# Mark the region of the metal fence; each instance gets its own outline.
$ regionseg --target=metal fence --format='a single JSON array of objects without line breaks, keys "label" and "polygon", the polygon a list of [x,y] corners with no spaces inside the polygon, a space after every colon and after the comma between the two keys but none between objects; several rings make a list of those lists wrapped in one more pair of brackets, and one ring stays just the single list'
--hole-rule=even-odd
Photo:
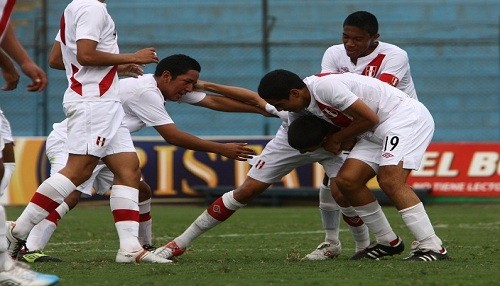
[{"label": "metal fence", "polygon": [[[266,71],[278,68],[289,69],[304,77],[319,71],[322,54],[331,45],[340,43],[343,19],[350,13],[357,10],[369,10],[379,18],[381,40],[399,45],[408,52],[419,99],[431,110],[436,122],[435,141],[500,141],[500,69],[499,50],[500,2],[494,1],[286,1],[261,0],[219,1],[215,0],[197,1],[107,1],[108,9],[116,22],[121,52],[131,52],[147,46],[155,46],[161,56],[177,53],[188,54],[199,60],[202,66],[201,79],[241,86],[255,90],[260,78]],[[46,135],[51,129],[51,124],[64,118],[61,105],[62,95],[67,83],[62,71],[48,70],[50,84],[45,93],[34,95],[24,92],[25,78],[16,92],[3,93],[0,104],[10,120],[16,136]],[[167,103],[167,109],[180,129],[199,135],[273,135],[280,124],[279,120],[250,114],[225,114],[183,104]],[[18,2],[13,21],[18,34],[30,53],[46,68],[46,57],[56,33],[60,15],[68,1],[27,1]],[[135,135],[156,135],[152,128]],[[145,71],[152,72],[154,67],[149,65]]]}]

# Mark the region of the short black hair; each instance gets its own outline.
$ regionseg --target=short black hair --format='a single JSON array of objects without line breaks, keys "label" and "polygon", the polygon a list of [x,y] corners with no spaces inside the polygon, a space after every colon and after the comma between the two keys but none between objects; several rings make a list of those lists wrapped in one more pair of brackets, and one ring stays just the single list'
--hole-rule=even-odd
[{"label": "short black hair", "polygon": [[312,115],[306,115],[300,117],[295,120],[289,125],[288,132],[288,142],[291,147],[295,149],[300,150],[317,146],[321,145],[325,137],[329,134],[340,131],[340,128],[316,116]]},{"label": "short black hair", "polygon": [[374,35],[378,33],[378,22],[376,16],[369,12],[365,11],[357,11],[347,16],[347,17],[344,21],[343,26],[353,26],[361,29],[365,31],[370,35]]},{"label": "short black hair", "polygon": [[296,74],[292,72],[282,69],[277,69],[266,74],[260,81],[258,88],[258,95],[264,99],[276,99],[274,100],[289,99],[289,94],[291,89],[300,89],[306,86],[302,79]]},{"label": "short black hair", "polygon": [[186,55],[182,54],[174,54],[163,59],[157,64],[154,75],[157,77],[161,76],[165,71],[169,71],[173,80],[178,76],[186,73],[190,70],[195,70],[201,73],[201,67],[198,61]]}]

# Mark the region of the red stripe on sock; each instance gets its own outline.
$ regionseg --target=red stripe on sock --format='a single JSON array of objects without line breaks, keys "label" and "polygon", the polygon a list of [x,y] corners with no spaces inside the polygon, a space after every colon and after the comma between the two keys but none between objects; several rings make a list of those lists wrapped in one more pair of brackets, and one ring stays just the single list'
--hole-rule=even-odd
[{"label": "red stripe on sock", "polygon": [[150,212],[145,213],[141,214],[139,216],[139,222],[142,222],[150,220],[151,218]]},{"label": "red stripe on sock", "polygon": [[54,211],[50,213],[45,219],[52,222],[57,225],[58,225],[58,222],[61,218],[58,212],[56,211]]},{"label": "red stripe on sock", "polygon": [[392,246],[397,246],[395,245],[399,244],[400,239],[399,238],[398,236],[396,239],[388,243]]},{"label": "red stripe on sock", "polygon": [[35,192],[30,202],[42,208],[49,213],[53,212],[59,205],[59,203],[44,195],[37,192]]},{"label": "red stripe on sock", "polygon": [[219,221],[224,221],[232,215],[235,211],[229,209],[225,206],[223,202],[222,197],[220,197],[214,201],[211,205],[207,207],[207,212],[214,218]]},{"label": "red stripe on sock", "polygon": [[353,217],[349,217],[343,214],[343,220],[349,225],[354,227],[358,227],[364,224],[364,223],[360,217],[359,216]]},{"label": "red stripe on sock", "polygon": [[139,222],[139,212],[137,211],[132,210],[128,209],[117,209],[112,211],[115,223],[123,221],[134,221]]}]

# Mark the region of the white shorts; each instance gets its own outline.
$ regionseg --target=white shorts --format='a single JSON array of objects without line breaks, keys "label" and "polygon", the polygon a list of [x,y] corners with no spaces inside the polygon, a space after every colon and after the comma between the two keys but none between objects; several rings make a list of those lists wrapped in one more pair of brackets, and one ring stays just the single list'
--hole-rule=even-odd
[{"label": "white shorts", "polygon": [[403,106],[399,107],[397,111],[387,120],[378,126],[370,137],[361,138],[350,153],[348,158],[354,158],[363,161],[372,167],[377,172],[378,166],[397,165],[402,161],[405,169],[417,170],[420,166],[424,153],[431,141],[434,131],[434,121],[428,109],[420,102],[411,100]]},{"label": "white shorts", "polygon": [[321,164],[329,177],[331,178],[336,176],[344,161],[341,156],[337,156],[323,149],[319,149],[315,151],[302,154],[297,150],[291,147],[288,143],[288,133],[281,125],[274,139],[268,142],[261,154],[250,161],[252,166],[248,173],[248,176],[259,181],[270,184],[278,182],[286,175],[294,169],[301,166],[317,162]]},{"label": "white shorts", "polygon": [[[94,170],[90,178],[76,188],[76,189],[82,193],[82,197],[88,197],[93,195],[93,188],[97,194],[104,195],[112,187],[114,175],[101,160]],[[66,143],[66,139],[59,135],[55,132],[51,132],[47,138],[46,143],[46,154],[51,165],[50,176],[58,172],[67,164],[68,154]]]},{"label": "white shorts", "polygon": [[87,154],[96,156],[101,158],[113,154],[125,152],[135,152],[131,136],[124,122],[124,112],[120,102],[110,101],[100,102],[96,101],[90,102],[71,102],[63,104],[64,111],[68,119],[68,138],[67,142],[68,152],[72,154]]}]

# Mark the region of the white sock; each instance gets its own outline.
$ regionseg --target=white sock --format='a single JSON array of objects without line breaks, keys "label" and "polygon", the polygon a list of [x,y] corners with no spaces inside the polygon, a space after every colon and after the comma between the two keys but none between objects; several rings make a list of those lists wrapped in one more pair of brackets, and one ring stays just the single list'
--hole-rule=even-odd
[{"label": "white sock", "polygon": [[110,201],[110,205],[119,239],[120,245],[120,249],[127,252],[134,252],[141,251],[142,247],[138,240],[139,218],[138,195],[138,189],[122,185],[113,185],[111,190]]},{"label": "white sock", "polygon": [[233,191],[229,191],[217,199],[210,205],[207,208],[181,235],[174,239],[174,240],[180,248],[187,248],[192,242],[192,241],[202,234],[229,218],[234,212],[245,205],[240,203],[234,199]]},{"label": "white sock", "polygon": [[0,204],[0,227],[0,240],[0,272],[4,271],[9,270],[13,267],[14,263],[7,251],[6,226],[5,228],[6,222],[6,216],[4,207]]},{"label": "white sock", "polygon": [[0,187],[0,197],[4,194],[10,182],[12,176],[15,169],[16,164],[14,163],[3,163],[4,167],[4,174],[1,180]]},{"label": "white sock", "polygon": [[138,235],[139,243],[143,245],[147,244],[152,245],[152,229],[151,206],[151,199],[149,199],[138,203],[139,209],[139,213],[140,217],[139,224],[139,231]]},{"label": "white sock", "polygon": [[47,218],[43,220],[35,226],[34,226],[29,235],[26,241],[26,246],[29,251],[43,250],[47,244],[57,227],[58,222],[69,210],[69,206],[63,201],[56,209],[56,210],[47,216]]},{"label": "white sock", "polygon": [[375,235],[377,242],[386,245],[391,245],[391,243],[397,239],[397,235],[393,232],[392,228],[389,223],[377,200],[373,202],[363,206],[353,207],[358,215],[363,221],[371,232]]},{"label": "white sock", "polygon": [[347,224],[355,242],[356,252],[363,250],[370,245],[370,237],[368,227],[361,220],[353,207],[340,207],[341,211],[344,216],[344,220]]},{"label": "white sock", "polygon": [[76,189],[76,186],[66,177],[60,173],[56,173],[44,181],[39,187],[29,203],[17,220],[12,232],[14,236],[20,239],[26,239],[33,227],[46,217],[49,213],[57,208],[70,193]]},{"label": "white sock", "polygon": [[430,249],[436,251],[440,251],[442,248],[442,241],[436,235],[432,225],[423,205],[423,202],[416,205],[399,211],[405,224],[413,234],[416,240],[420,242],[420,247],[424,249]]},{"label": "white sock", "polygon": [[215,219],[205,210],[200,216],[196,218],[194,222],[180,235],[174,239],[177,245],[181,248],[186,248],[198,237],[209,230],[221,223],[221,221]]},{"label": "white sock", "polygon": [[340,207],[335,201],[328,186],[321,185],[319,191],[319,198],[320,202],[319,206],[320,212],[323,228],[325,232],[325,241],[331,242],[336,244],[340,243],[339,242]]}]

